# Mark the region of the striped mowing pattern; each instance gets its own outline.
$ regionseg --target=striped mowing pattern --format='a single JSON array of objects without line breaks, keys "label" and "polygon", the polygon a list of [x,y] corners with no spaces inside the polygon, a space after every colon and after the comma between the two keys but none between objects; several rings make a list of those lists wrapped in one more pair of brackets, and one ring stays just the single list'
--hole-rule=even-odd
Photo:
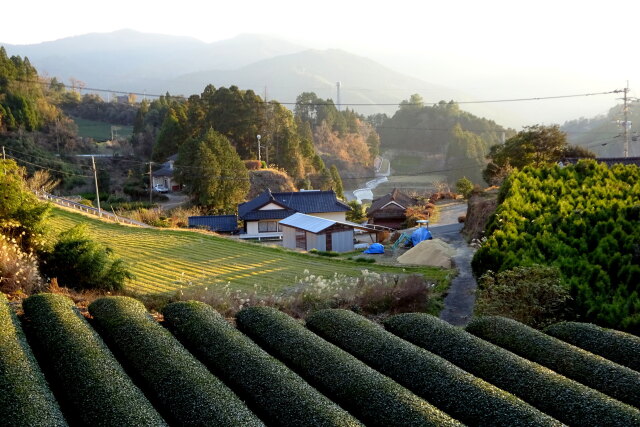
[{"label": "striped mowing pattern", "polygon": [[104,222],[54,207],[51,225],[56,232],[65,230],[80,222],[87,223],[90,235],[102,243],[112,248],[118,256],[122,257],[136,277],[127,288],[145,294],[157,294],[194,286],[226,285],[229,281],[233,289],[253,290],[257,283],[264,292],[272,292],[297,283],[307,269],[311,274],[332,277],[336,273],[348,276],[360,276],[363,269],[379,272],[423,274],[434,280],[447,280],[449,271],[435,268],[402,268],[373,265],[364,265],[353,262],[329,259],[301,254],[256,244],[236,241],[189,231],[145,229]]}]

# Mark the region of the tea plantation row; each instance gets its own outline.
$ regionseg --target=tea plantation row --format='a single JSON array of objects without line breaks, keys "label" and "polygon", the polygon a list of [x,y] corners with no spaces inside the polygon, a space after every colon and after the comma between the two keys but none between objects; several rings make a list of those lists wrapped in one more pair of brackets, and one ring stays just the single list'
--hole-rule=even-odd
[{"label": "tea plantation row", "polygon": [[[65,295],[39,294],[24,300],[22,317],[15,316],[4,295],[0,294],[0,419],[5,426],[111,425],[126,426],[197,425],[351,426],[364,425],[515,425],[519,426],[584,425],[640,426],[640,374],[636,369],[640,356],[640,337],[580,324],[559,324],[549,329],[549,335],[505,318],[483,318],[473,321],[465,332],[425,313],[392,316],[381,326],[346,310],[323,310],[308,317],[306,325],[270,307],[248,307],[237,314],[235,328],[205,303],[195,302],[175,303],[165,307],[163,324],[158,323],[137,300],[124,297],[104,297],[89,305],[91,317],[88,321]],[[602,357],[616,347],[615,357]],[[567,342],[591,349],[593,354]]]}]

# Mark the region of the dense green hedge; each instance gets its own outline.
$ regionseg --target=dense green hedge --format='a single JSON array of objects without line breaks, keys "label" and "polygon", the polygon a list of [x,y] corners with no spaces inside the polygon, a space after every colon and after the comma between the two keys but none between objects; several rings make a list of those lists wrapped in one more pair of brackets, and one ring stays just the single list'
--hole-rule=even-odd
[{"label": "dense green hedge", "polygon": [[172,336],[170,332],[157,323],[148,313],[142,303],[127,297],[107,297],[96,300],[89,306],[89,310],[103,334],[127,366],[139,376],[148,392],[155,397],[159,409],[166,410],[166,417],[170,424],[187,425],[219,425],[256,426],[262,424],[238,398],[235,394],[213,375]]},{"label": "dense green hedge", "polygon": [[563,284],[571,291],[575,312],[588,321],[636,334],[640,334],[640,315],[638,317],[640,272],[637,249],[640,238],[640,168],[635,165],[616,165],[611,167],[591,160],[583,160],[577,164],[564,167],[553,166],[529,167],[513,172],[502,185],[499,198],[500,203],[485,231],[487,239],[473,257],[472,266],[477,278],[489,270],[500,272],[517,266],[546,265],[560,268]]},{"label": "dense green hedge", "polygon": [[5,426],[63,426],[67,425],[58,405],[46,382],[44,377],[27,343],[26,338],[18,322],[17,318],[11,309],[4,294],[0,293],[0,423]]},{"label": "dense green hedge", "polygon": [[171,303],[163,311],[165,322],[169,328],[193,354],[197,356],[208,368],[228,384],[270,425],[289,426],[346,426],[361,425],[358,421],[307,383],[300,377],[276,359],[267,353],[227,322],[221,315],[208,305],[197,301]]},{"label": "dense green hedge", "polygon": [[545,329],[546,333],[557,338],[615,362],[640,372],[640,337],[623,332],[605,328],[589,323],[567,322],[560,322]]},{"label": "dense green hedge", "polygon": [[558,373],[602,392],[623,402],[640,407],[640,373],[552,337],[514,320],[496,316],[489,316],[474,319],[465,329],[469,332],[532,361],[547,367]]},{"label": "dense green hedge", "polygon": [[349,352],[380,372],[389,376],[457,419],[468,425],[507,425],[514,426],[537,425],[562,425],[561,423],[537,410],[518,398],[466,372],[447,361],[388,332],[378,325],[361,316],[346,310],[321,310],[307,318],[307,327],[319,335]]},{"label": "dense green hedge", "polygon": [[36,294],[23,301],[23,306],[28,327],[27,331],[31,341],[35,343],[41,364],[56,385],[55,389],[65,404],[65,411],[70,422],[75,422],[86,425],[125,426],[152,425],[166,425],[163,420],[140,390],[135,386],[98,335],[90,326],[74,305],[73,301],[64,295],[48,294]]},{"label": "dense green hedge", "polygon": [[395,382],[359,361],[349,354],[311,332],[294,319],[270,307],[252,307],[241,310],[236,317],[238,328],[258,342],[261,346],[298,372],[301,376],[368,425],[459,425],[457,422]]},{"label": "dense green hedge", "polygon": [[384,322],[385,327],[393,333],[442,357],[471,373],[521,398],[544,412],[569,425],[597,425],[622,426],[640,425],[640,411],[606,395],[560,375],[540,365],[522,358],[510,352],[451,325],[435,317],[424,314],[414,313],[392,316]]}]

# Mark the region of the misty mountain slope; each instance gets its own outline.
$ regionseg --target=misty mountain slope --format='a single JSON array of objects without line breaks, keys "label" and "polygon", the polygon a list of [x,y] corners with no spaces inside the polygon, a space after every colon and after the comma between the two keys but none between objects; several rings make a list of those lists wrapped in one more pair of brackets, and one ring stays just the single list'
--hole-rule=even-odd
[{"label": "misty mountain slope", "polygon": [[360,106],[351,107],[365,114],[369,114],[384,111],[392,114],[396,109],[399,102],[419,90],[434,99],[450,99],[458,95],[457,91],[422,81],[402,74],[383,66],[372,60],[340,50],[308,50],[298,53],[266,59],[232,71],[224,70],[213,70],[188,74],[166,83],[172,93],[183,94],[200,93],[205,86],[210,83],[217,87],[235,85],[244,89],[252,89],[262,96],[266,86],[268,99],[275,99],[284,103],[295,102],[296,97],[303,92],[315,92],[320,98],[332,98],[337,104],[337,95],[336,82],[341,81],[341,105],[378,103],[392,105],[368,107]]},{"label": "misty mountain slope", "polygon": [[69,77],[74,77],[84,82],[90,87],[96,87],[134,91],[151,90],[163,90],[164,80],[172,79],[184,74],[209,69],[234,69],[267,58],[301,51],[305,48],[270,36],[244,34],[230,39],[207,44],[194,38],[142,33],[131,30],[122,30],[110,33],[94,33],[31,45],[4,45],[9,55],[27,56],[34,65],[44,74],[68,81]]}]

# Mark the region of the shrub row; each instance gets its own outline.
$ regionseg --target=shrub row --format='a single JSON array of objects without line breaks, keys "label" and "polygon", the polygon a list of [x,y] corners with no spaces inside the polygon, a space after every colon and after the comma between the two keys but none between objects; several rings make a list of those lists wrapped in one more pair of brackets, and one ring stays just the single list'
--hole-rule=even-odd
[{"label": "shrub row", "polygon": [[417,313],[396,315],[389,318],[384,322],[385,327],[393,333],[448,360],[469,372],[521,398],[544,412],[569,425],[594,425],[627,426],[640,424],[640,411],[606,395],[560,375],[540,365],[529,361],[432,316]]},{"label": "shrub row", "polygon": [[124,362],[141,380],[148,392],[157,400],[157,407],[166,410],[166,417],[170,424],[187,425],[223,425],[253,426],[262,424],[238,398],[235,394],[213,375],[172,336],[170,332],[157,323],[148,313],[142,303],[127,297],[105,297],[95,301],[88,307],[100,330]]},{"label": "shrub row", "polygon": [[605,328],[589,323],[567,322],[560,322],[547,328],[545,332],[550,335],[591,352],[597,354],[617,363],[628,367],[636,371],[640,372],[640,337],[623,332]]},{"label": "shrub row", "polygon": [[210,306],[201,302],[190,301],[169,304],[163,311],[165,322],[174,335],[213,372],[234,389],[269,425],[290,426],[339,426],[360,425],[358,421],[330,400],[316,390],[283,364],[263,350],[231,325],[216,311]]},{"label": "shrub row", "polygon": [[449,414],[467,425],[496,425],[524,426],[563,425],[520,399],[466,372],[447,361],[388,332],[378,325],[361,316],[346,310],[321,310],[307,318],[307,327],[329,341],[348,351],[375,369],[392,378]]},{"label": "shrub row", "polygon": [[344,351],[326,341],[308,330],[294,319],[270,307],[251,307],[241,310],[236,317],[238,327],[248,335],[256,340],[261,346],[284,362],[312,384],[365,423],[373,425],[459,425],[456,421],[392,380],[369,367]]},{"label": "shrub row", "polygon": [[32,353],[16,316],[11,309],[4,294],[0,293],[0,419],[3,426],[67,426],[66,421]]},{"label": "shrub row", "polygon": [[549,368],[558,373],[602,392],[623,402],[640,407],[640,373],[552,337],[530,327],[511,319],[495,316],[476,318],[466,327],[467,331],[479,337],[515,353],[525,358]]},{"label": "shrub row", "polygon": [[113,425],[126,426],[149,425],[166,425],[163,420],[143,394],[132,382],[101,339],[76,308],[72,300],[63,295],[53,294],[36,294],[23,301],[23,306],[28,327],[27,331],[37,350],[41,364],[55,384],[54,390],[60,395],[69,420],[86,425]]}]

